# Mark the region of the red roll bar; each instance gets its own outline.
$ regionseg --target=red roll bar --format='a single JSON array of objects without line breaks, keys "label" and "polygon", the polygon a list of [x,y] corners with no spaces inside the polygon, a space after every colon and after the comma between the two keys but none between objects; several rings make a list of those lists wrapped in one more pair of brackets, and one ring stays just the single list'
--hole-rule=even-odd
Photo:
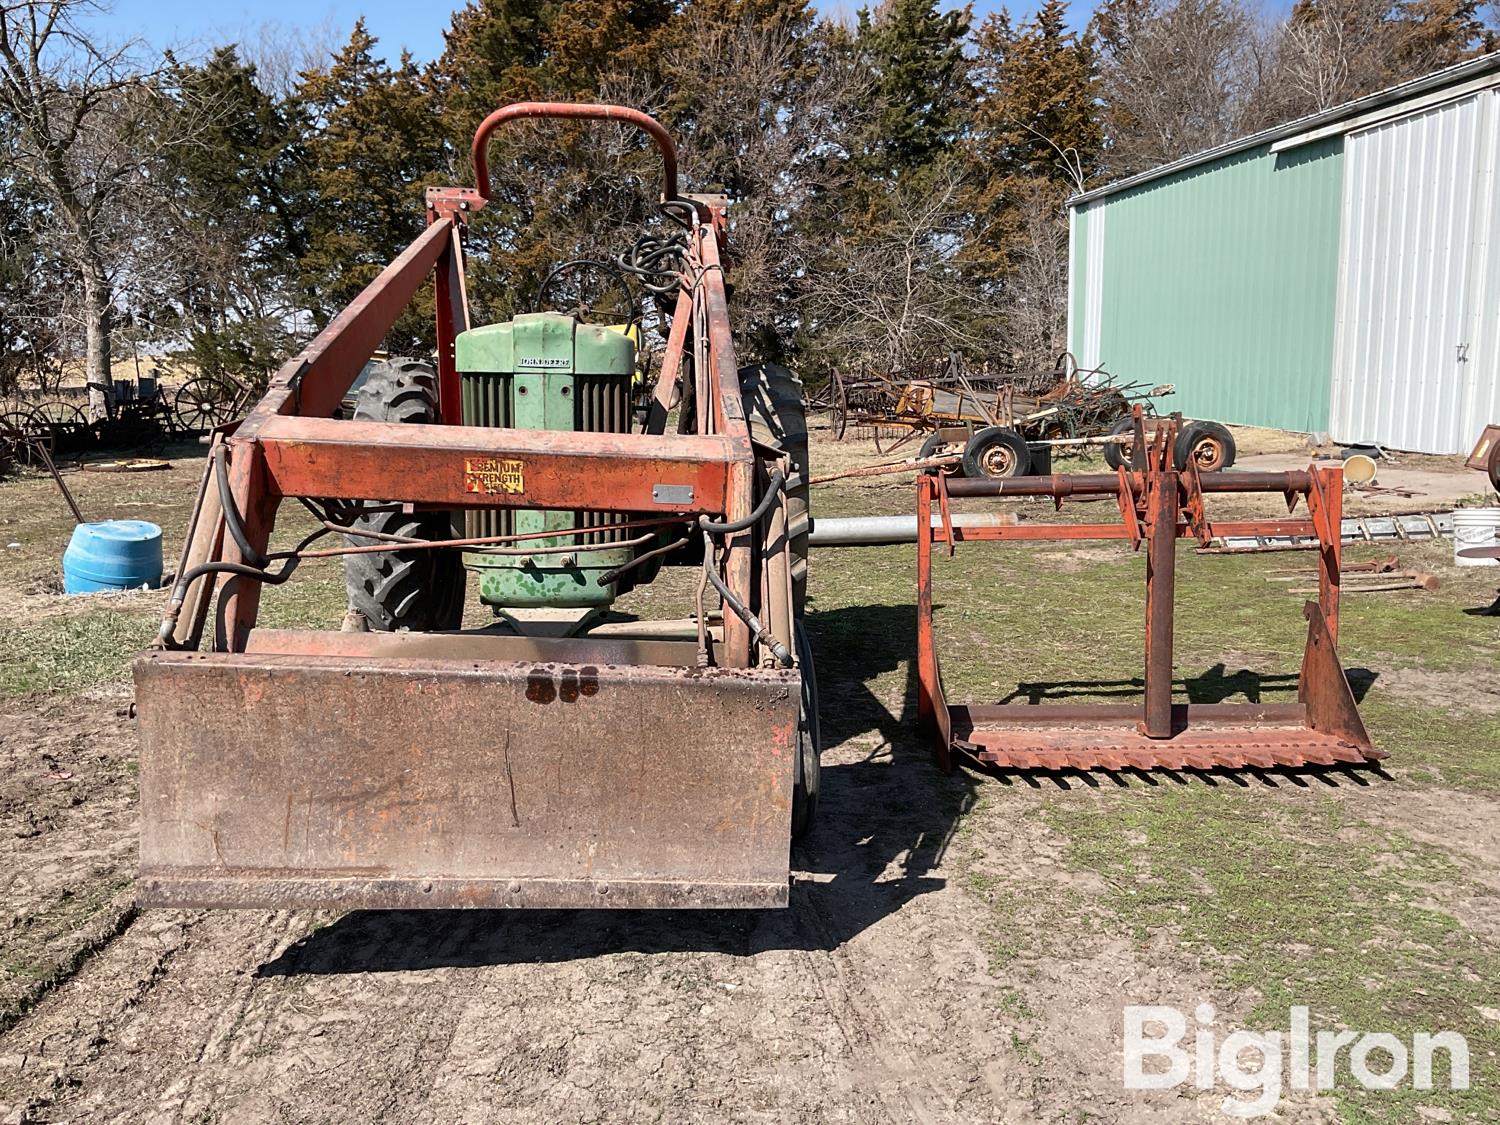
[{"label": "red roll bar", "polygon": [[539,118],[613,120],[632,125],[649,134],[661,153],[664,169],[664,185],[663,200],[676,199],[678,194],[676,147],[670,135],[658,121],[641,111],[616,105],[551,102],[524,102],[503,107],[493,112],[481,123],[474,136],[471,151],[478,194],[487,201],[491,196],[487,152],[487,145],[493,130],[504,122],[524,118]]}]

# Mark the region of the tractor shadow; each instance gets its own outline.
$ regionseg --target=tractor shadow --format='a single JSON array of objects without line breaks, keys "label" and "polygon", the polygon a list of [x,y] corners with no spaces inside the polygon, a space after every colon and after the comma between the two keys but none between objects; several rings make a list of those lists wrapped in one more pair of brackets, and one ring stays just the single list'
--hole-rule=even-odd
[{"label": "tractor shadow", "polygon": [[[262,977],[362,973],[529,963],[561,963],[613,953],[703,952],[747,956],[771,949],[830,951],[921,895],[944,888],[947,879],[936,873],[960,818],[972,805],[984,778],[965,770],[944,777],[937,769],[918,733],[914,661],[915,606],[864,606],[808,615],[819,681],[821,730],[824,753],[817,821],[810,836],[792,847],[794,878],[789,909],[684,911],[615,910],[455,911],[363,910],[350,912],[301,939],[256,971]],[[900,690],[899,715],[886,702]]]}]

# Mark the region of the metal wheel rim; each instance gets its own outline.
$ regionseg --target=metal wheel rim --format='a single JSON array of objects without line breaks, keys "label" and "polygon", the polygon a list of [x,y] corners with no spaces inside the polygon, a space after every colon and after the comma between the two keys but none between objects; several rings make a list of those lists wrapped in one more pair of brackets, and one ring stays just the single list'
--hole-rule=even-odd
[{"label": "metal wheel rim", "polygon": [[1018,463],[1015,453],[1008,445],[998,443],[983,451],[980,458],[980,464],[986,475],[995,478],[1012,476]]},{"label": "metal wheel rim", "polygon": [[180,427],[191,431],[208,430],[219,424],[220,405],[213,396],[213,389],[202,386],[204,380],[191,380],[179,389],[173,401],[173,412]]},{"label": "metal wheel rim", "polygon": [[1191,456],[1200,471],[1213,471],[1222,465],[1224,457],[1224,452],[1222,444],[1219,440],[1208,434],[1199,438],[1192,446]]}]

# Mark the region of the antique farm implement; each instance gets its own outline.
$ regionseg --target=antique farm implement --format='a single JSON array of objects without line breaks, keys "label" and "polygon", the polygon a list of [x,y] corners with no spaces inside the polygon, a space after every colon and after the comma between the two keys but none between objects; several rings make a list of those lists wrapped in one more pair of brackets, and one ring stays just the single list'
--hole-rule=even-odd
[{"label": "antique farm implement", "polygon": [[[832,394],[832,417],[835,436],[842,437],[849,424],[874,431],[878,449],[881,431],[896,431],[891,451],[916,438],[923,438],[918,459],[959,456],[958,475],[996,479],[1049,471],[1053,450],[1099,445],[1112,469],[1130,459],[1134,405],[1142,406],[1148,434],[1156,428],[1153,399],[1173,392],[1171,385],[1120,384],[1104,369],[1080,370],[1070,353],[1063,353],[1051,369],[1000,375],[966,374],[960,357],[954,353],[932,378],[903,380],[877,375],[847,382],[835,372]],[[1180,423],[1174,457],[1180,470],[1189,458],[1197,462],[1200,471],[1217,471],[1234,463],[1234,440],[1226,428],[1211,422]]]},{"label": "antique farm implement", "polygon": [[[476,187],[428,190],[426,231],[280,372],[247,417],[216,432],[159,645],[136,660],[143,814],[140,897],[147,905],[387,907],[774,907],[787,903],[790,838],[810,825],[818,785],[815,682],[801,621],[806,575],[806,434],[799,382],[781,367],[740,367],[730,333],[724,271],[726,217],[723,199],[679,193],[674,142],[650,116],[616,106],[527,103],[496,110],[473,137]],[[638,333],[569,312],[539,311],[496,324],[471,325],[465,283],[466,224],[489,199],[487,144],[497,126],[528,117],[614,122],[644,131],[662,156],[664,235],[643,236],[634,253],[593,263],[613,275],[628,262],[671,326],[645,419],[631,408]],[[259,617],[263,590],[287,581],[300,561],[325,555],[343,558],[350,611],[342,632],[267,627]],[[349,419],[334,414],[403,309],[431,277],[435,283],[437,363],[390,360],[367,373]],[[686,568],[674,615],[644,620],[610,607],[666,567]],[[272,547],[273,528],[288,507],[310,531],[296,546]]]},{"label": "antique farm implement", "polygon": [[[1121,770],[1303,767],[1371,763],[1386,756],[1370,743],[1336,652],[1340,575],[1342,470],[1312,467],[1300,472],[1242,472],[1201,477],[1193,461],[1181,472],[1172,460],[1176,423],[1168,419],[1149,439],[1137,411],[1133,463],[1108,474],[1018,477],[1000,481],[921,476],[917,485],[917,537],[919,713],[945,770],[956,752],[993,766],[1023,770]],[[976,705],[947,701],[934,637],[934,548],[941,546],[950,554],[970,542],[1120,540],[1145,551],[1146,612],[1142,703]],[[1295,703],[1177,703],[1173,690],[1174,558],[1179,537],[1207,546],[1215,536],[1298,535],[1317,538],[1318,597],[1304,606],[1308,629]],[[1114,498],[1121,516],[1119,523],[1007,524],[960,523],[950,507],[952,498],[1001,496],[1052,498],[1059,506],[1067,498]],[[1219,493],[1269,493],[1285,495],[1290,513],[1286,519],[1210,521],[1204,496]],[[1298,501],[1304,502],[1306,517],[1293,519]]]}]

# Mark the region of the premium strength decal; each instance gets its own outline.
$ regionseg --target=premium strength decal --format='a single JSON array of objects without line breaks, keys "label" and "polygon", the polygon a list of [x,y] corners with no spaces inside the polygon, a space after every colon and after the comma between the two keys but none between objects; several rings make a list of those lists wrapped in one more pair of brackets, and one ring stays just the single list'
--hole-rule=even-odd
[{"label": "premium strength decal", "polygon": [[518,494],[524,492],[524,463],[519,460],[488,458],[464,459],[464,484],[466,492],[485,495],[502,494]]}]

